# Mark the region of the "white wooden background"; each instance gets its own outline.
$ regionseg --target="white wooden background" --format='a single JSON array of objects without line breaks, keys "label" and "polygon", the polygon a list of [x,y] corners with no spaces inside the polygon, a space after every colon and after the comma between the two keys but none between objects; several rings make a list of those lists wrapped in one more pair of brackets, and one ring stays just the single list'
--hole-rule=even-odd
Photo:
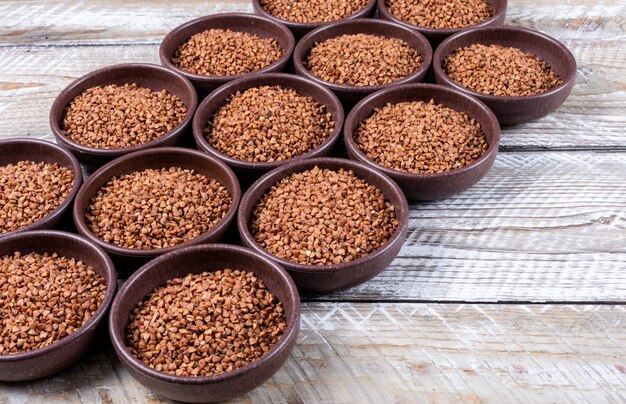
[{"label": "white wooden background", "polygon": [[[571,96],[557,112],[536,122],[504,130],[500,154],[492,171],[473,189],[443,201],[411,205],[409,236],[399,256],[383,274],[366,284],[346,292],[320,297],[305,297],[299,343],[285,367],[260,388],[241,398],[241,402],[407,402],[411,401],[491,403],[512,402],[626,402],[626,1],[578,0],[563,2],[540,0],[509,0],[507,23],[535,28],[559,39],[571,49],[578,62],[578,81]],[[53,99],[69,82],[93,69],[120,62],[158,62],[157,48],[163,35],[182,22],[214,12],[251,11],[249,0],[196,1],[0,1],[0,138],[23,136],[51,139],[47,115]],[[122,368],[108,345],[79,364],[55,377],[27,384],[0,384],[0,404],[32,402],[159,402],[164,401],[135,382]]]}]

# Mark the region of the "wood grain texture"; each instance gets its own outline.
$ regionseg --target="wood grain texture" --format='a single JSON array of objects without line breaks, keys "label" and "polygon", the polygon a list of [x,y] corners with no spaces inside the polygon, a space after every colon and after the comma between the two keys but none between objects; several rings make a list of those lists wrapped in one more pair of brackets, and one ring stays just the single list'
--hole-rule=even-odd
[{"label": "wood grain texture", "polygon": [[[478,403],[543,403],[566,402],[589,403],[621,403],[626,401],[626,306],[464,305],[411,304],[334,304],[314,303],[304,305],[301,331],[297,345],[286,365],[269,381],[236,401],[244,403],[290,402],[295,403],[378,403],[383,402]],[[19,385],[0,384],[0,404],[65,402],[102,403],[167,402],[135,382],[121,366],[110,348],[104,353],[97,354],[59,375],[42,381]]]},{"label": "wood grain texture", "polygon": [[[47,113],[55,95],[75,78],[95,68],[122,62],[158,62],[157,51],[161,38],[176,25],[196,17],[216,12],[252,11],[248,0],[171,2],[155,1],[148,6],[143,2],[124,2],[117,0],[94,2],[73,0],[69,1],[7,1],[0,3],[0,115],[0,137],[9,136],[21,127],[21,133],[44,137],[48,134]],[[561,40],[572,50],[579,64],[577,83],[572,95],[558,111],[540,120],[503,131],[502,150],[551,150],[602,149],[626,150],[626,138],[623,131],[626,121],[626,42],[625,23],[626,3],[596,0],[568,2],[561,4],[536,0],[510,0],[507,23],[538,29]]]}]

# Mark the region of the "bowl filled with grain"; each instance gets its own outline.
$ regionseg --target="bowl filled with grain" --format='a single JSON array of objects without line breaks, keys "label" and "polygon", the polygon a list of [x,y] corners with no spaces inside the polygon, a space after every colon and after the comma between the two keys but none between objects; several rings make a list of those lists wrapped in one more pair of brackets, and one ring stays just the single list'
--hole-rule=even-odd
[{"label": "bowl filled with grain", "polygon": [[0,381],[24,381],[38,379],[58,372],[74,364],[95,345],[106,332],[102,326],[115,293],[117,280],[114,266],[105,252],[93,243],[74,234],[48,230],[38,230],[13,234],[0,239],[0,294],[2,302],[0,306]]},{"label": "bowl filled with grain", "polygon": [[73,82],[58,95],[53,104],[50,113],[50,125],[57,142],[72,153],[83,163],[92,168],[96,168],[120,156],[137,151],[152,148],[178,145],[189,128],[198,100],[196,92],[191,82],[182,75],[158,65],[130,63],[110,66],[90,72]]},{"label": "bowl filled with grain", "polygon": [[162,65],[186,76],[194,85],[201,96],[205,96],[218,87],[227,82],[251,74],[284,71],[288,66],[295,44],[294,36],[288,28],[279,23],[258,15],[239,13],[224,13],[206,16],[182,24],[166,35],[161,44],[159,54]]},{"label": "bowl filled with grain", "polygon": [[237,223],[244,245],[276,261],[287,270],[301,291],[324,293],[347,289],[367,281],[382,272],[396,257],[405,239],[408,225],[408,206],[406,198],[396,183],[387,176],[360,162],[335,158],[315,158],[292,162],[269,172],[253,184],[244,195],[239,208]]},{"label": "bowl filled with grain", "polygon": [[444,40],[450,36],[468,29],[492,26],[499,26],[504,23],[507,9],[507,0],[458,0],[454,1],[442,0],[417,1],[413,0],[377,0],[379,13],[382,19],[389,20],[420,32],[428,39],[434,49]]},{"label": "bowl filled with grain", "polygon": [[196,150],[177,148],[160,148],[140,151],[116,159],[93,173],[78,192],[73,211],[73,218],[79,233],[100,246],[119,264],[118,270],[133,271],[150,259],[181,247],[196,244],[216,242],[221,239],[235,215],[240,197],[240,187],[236,176],[228,166],[218,159]]},{"label": "bowl filled with grain", "polygon": [[213,244],[187,247],[161,256],[149,262],[128,279],[119,292],[112,306],[109,327],[112,342],[120,361],[134,378],[161,396],[187,402],[212,402],[226,400],[251,390],[267,380],[284,364],[295,345],[300,325],[300,299],[296,286],[282,267],[262,255],[241,247],[222,244]]},{"label": "bowl filled with grain", "polygon": [[251,76],[227,83],[212,93],[200,104],[192,124],[195,139],[198,148],[226,162],[238,175],[241,181],[250,183],[266,172],[290,161],[307,158],[327,156],[340,136],[344,119],[344,112],[341,103],[334,93],[323,86],[300,76],[276,73]]},{"label": "bowl filled with grain", "polygon": [[576,77],[576,61],[570,50],[557,40],[539,32],[525,28],[504,26],[475,29],[457,34],[447,39],[437,48],[433,61],[434,72],[437,83],[452,87],[484,102],[496,115],[501,125],[506,126],[520,124],[538,119],[556,110],[568,97],[575,83]]},{"label": "bowl filled with grain", "polygon": [[433,200],[447,197],[467,189],[480,180],[491,168],[496,158],[500,141],[500,127],[495,116],[486,105],[472,97],[445,86],[430,84],[407,84],[380,91],[369,96],[356,105],[347,117],[344,129],[345,144],[350,158],[364,163],[388,175],[401,187],[408,200],[413,201]]},{"label": "bowl filled with grain", "polygon": [[372,17],[376,10],[376,0],[320,0],[313,2],[309,0],[253,0],[252,4],[255,13],[274,20],[287,26],[292,32],[296,38],[300,38],[309,32],[324,25],[341,20]]},{"label": "bowl filled with grain", "polygon": [[364,97],[378,90],[395,85],[422,81],[426,76],[432,60],[432,49],[425,37],[418,32],[388,21],[365,19],[354,19],[331,24],[312,31],[300,40],[294,51],[294,65],[297,74],[310,79],[331,89],[346,105],[351,106]]},{"label": "bowl filled with grain", "polygon": [[45,141],[27,138],[15,138],[0,141],[0,210],[0,238],[18,231],[40,230],[60,228],[71,223],[71,205],[82,183],[82,172],[79,162],[72,154],[55,144]]}]

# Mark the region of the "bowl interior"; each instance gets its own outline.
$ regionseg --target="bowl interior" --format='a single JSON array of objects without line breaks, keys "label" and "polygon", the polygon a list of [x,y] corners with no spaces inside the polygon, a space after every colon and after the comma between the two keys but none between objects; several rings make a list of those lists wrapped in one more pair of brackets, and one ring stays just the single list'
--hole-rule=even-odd
[{"label": "bowl interior", "polygon": [[301,95],[313,97],[316,101],[325,106],[332,115],[335,125],[333,133],[320,145],[315,149],[303,154],[306,156],[325,148],[341,133],[344,114],[342,105],[333,93],[320,85],[294,75],[276,73],[272,74],[255,75],[230,82],[212,93],[200,105],[194,118],[193,129],[197,143],[201,144],[205,150],[210,151],[217,156],[232,165],[247,167],[265,167],[270,168],[286,163],[283,161],[266,163],[260,162],[250,162],[235,159],[220,152],[210,146],[205,137],[204,132],[208,122],[225,103],[229,97],[239,91],[243,91],[257,87],[278,85],[294,89]]},{"label": "bowl interior", "polygon": [[[386,246],[392,245],[395,239],[403,235],[403,228],[407,225],[409,211],[406,199],[399,187],[388,177],[360,163],[349,160],[334,158],[314,158],[316,159],[303,160],[287,164],[265,175],[252,185],[242,200],[239,212],[238,223],[241,235],[246,244],[276,261],[288,269],[304,272],[331,272],[346,266],[353,266],[370,259],[384,250]],[[396,217],[399,223],[398,227],[387,243],[377,250],[365,256],[349,262],[336,265],[308,265],[296,263],[275,257],[259,245],[249,231],[249,226],[253,209],[262,196],[278,181],[292,174],[311,169],[316,166],[322,169],[338,170],[342,168],[352,170],[356,176],[379,188],[395,208]]]},{"label": "bowl interior", "polygon": [[[224,269],[243,270],[255,273],[283,305],[287,322],[287,329],[278,344],[268,353],[276,350],[288,342],[288,335],[299,330],[300,298],[296,286],[284,270],[272,261],[241,247],[221,244],[214,244],[189,247],[160,257],[147,264],[128,280],[116,298],[111,315],[111,325],[112,337],[115,344],[125,346],[125,332],[131,312],[147,295],[170,279],[184,276],[190,273],[197,274],[204,272],[213,272]],[[196,384],[203,380],[225,378],[244,372],[248,366],[224,374],[194,378],[174,376],[156,371],[144,365],[124,349],[123,355],[137,367],[153,375],[159,375],[163,378]]]},{"label": "bowl interior", "polygon": [[[350,89],[356,91],[368,91],[386,86],[395,85],[411,81],[416,77],[422,75],[430,66],[432,59],[432,49],[428,41],[418,32],[387,21],[368,19],[353,19],[322,27],[306,35],[298,44],[294,53],[294,60],[297,71],[305,76],[323,84],[330,88]],[[304,67],[304,61],[315,44],[343,35],[351,35],[361,33],[370,34],[390,38],[399,38],[410,45],[419,52],[423,59],[422,64],[417,70],[410,75],[393,83],[371,86],[351,86],[336,84],[324,81],[314,75]]]},{"label": "bowl interior", "polygon": [[158,169],[170,167],[181,167],[187,169],[192,169],[211,178],[218,180],[222,185],[226,187],[232,199],[231,206],[221,222],[217,224],[201,237],[211,234],[230,217],[234,216],[240,196],[240,188],[236,177],[224,163],[201,152],[187,149],[175,148],[160,148],[141,151],[126,155],[111,162],[94,173],[84,185],[76,199],[74,210],[75,221],[79,217],[81,221],[75,224],[100,244],[105,244],[109,248],[135,255],[152,254],[156,251],[163,253],[181,246],[170,247],[159,250],[136,250],[119,247],[105,243],[90,232],[84,222],[84,216],[92,196],[113,177],[147,169]]},{"label": "bowl interior", "polygon": [[76,173],[76,167],[80,168],[77,162],[67,153],[54,144],[49,142],[31,139],[11,139],[0,142],[0,146],[2,150],[0,154],[0,166],[16,163],[20,161],[29,160],[38,163],[57,163],[61,166],[69,168],[73,170],[75,175],[82,178],[82,173],[80,169]]},{"label": "bowl interior", "polygon": [[0,360],[19,360],[41,355],[51,351],[70,344],[77,339],[95,323],[100,321],[113,299],[117,285],[117,281],[115,269],[108,256],[101,250],[97,248],[91,243],[74,234],[55,231],[44,230],[40,231],[25,232],[12,235],[0,240],[0,256],[10,255],[18,251],[25,255],[32,252],[41,254],[46,253],[55,253],[68,258],[74,258],[92,266],[94,271],[104,278],[107,288],[105,297],[99,308],[89,320],[74,333],[43,348],[4,356],[0,355]]},{"label": "bowl interior", "polygon": [[[289,27],[304,29],[313,29],[320,26],[333,23],[342,20],[360,18],[366,18],[372,11],[376,4],[376,0],[368,0],[366,6],[352,14],[339,20],[324,22],[297,22],[283,19],[269,13],[261,4],[259,0],[252,0],[254,11],[265,17],[273,19]],[[310,3],[314,7],[316,6],[315,1]]]},{"label": "bowl interior", "polygon": [[[271,38],[275,39],[281,48],[286,52],[282,59],[289,58],[295,43],[293,36],[289,30],[280,24],[263,17],[257,16],[250,14],[230,14],[217,14],[199,18],[188,22],[174,29],[166,36],[161,45],[160,54],[162,61],[170,68],[195,78],[209,78],[218,76],[205,76],[193,74],[180,69],[171,63],[171,58],[179,47],[193,35],[211,29],[218,29],[249,33],[265,39]],[[242,75],[219,77],[221,79],[231,79]],[[265,71],[270,66],[260,70]]]},{"label": "bowl interior", "polygon": [[61,125],[65,109],[72,100],[89,88],[114,84],[121,85],[135,83],[140,86],[156,91],[166,90],[170,93],[180,98],[187,107],[189,111],[186,118],[179,126],[190,120],[197,103],[197,97],[192,86],[185,78],[159,66],[146,64],[125,64],[108,67],[89,73],[66,88],[59,96],[52,108],[53,125],[56,125],[55,129],[61,133]]},{"label": "bowl interior", "polygon": [[46,253],[55,253],[68,258],[74,258],[92,266],[95,272],[102,276],[107,281],[107,286],[111,284],[116,285],[115,272],[108,267],[109,263],[108,258],[104,252],[96,250],[93,245],[81,238],[73,234],[54,231],[37,231],[32,232],[17,234],[6,240],[0,241],[0,256],[8,255],[18,251],[24,254],[32,252],[41,254]]},{"label": "bowl interior", "polygon": [[495,11],[493,16],[474,25],[465,27],[445,28],[441,29],[424,27],[411,24],[399,18],[390,12],[386,4],[388,0],[378,0],[378,8],[380,13],[383,18],[408,26],[428,34],[445,33],[450,34],[464,30],[490,25],[494,24],[495,20],[501,19],[504,20],[504,15],[506,12],[508,0],[487,0],[487,2]]},{"label": "bowl interior", "polygon": [[[354,141],[354,135],[361,122],[370,117],[376,108],[382,107],[388,103],[394,104],[402,102],[415,101],[421,101],[428,102],[432,99],[436,102],[454,110],[467,113],[469,117],[477,120],[480,124],[487,140],[489,149],[498,147],[500,139],[500,129],[497,119],[485,105],[472,98],[454,90],[440,85],[422,84],[410,84],[397,87],[377,93],[364,100],[353,109],[347,119],[344,132],[348,146],[373,164],[380,166],[362,152]],[[468,168],[478,163],[486,157],[486,153],[480,158],[463,168]],[[385,167],[381,167],[386,172],[405,173],[401,171],[396,171]],[[404,173],[411,175],[419,175],[421,174]]]},{"label": "bowl interior", "polygon": [[[467,31],[450,38],[442,43],[437,50],[436,58],[433,62],[436,70],[441,70],[446,80],[455,83],[442,71],[443,60],[457,49],[475,44],[492,45],[498,45],[506,47],[515,47],[527,52],[531,52],[548,63],[564,82],[560,87],[575,79],[576,71],[576,63],[570,51],[561,43],[541,33],[522,28],[508,27],[493,27]],[[515,97],[519,99],[528,97]]]}]

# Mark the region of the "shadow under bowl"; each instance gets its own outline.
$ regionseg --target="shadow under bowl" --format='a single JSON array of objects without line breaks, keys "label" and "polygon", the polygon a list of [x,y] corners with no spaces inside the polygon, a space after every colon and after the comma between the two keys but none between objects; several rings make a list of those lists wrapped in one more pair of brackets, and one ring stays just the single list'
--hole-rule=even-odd
[{"label": "shadow under bowl", "polygon": [[440,29],[424,27],[412,24],[401,19],[394,15],[389,9],[386,4],[387,0],[377,0],[379,14],[382,19],[391,21],[412,29],[416,30],[425,36],[429,40],[434,50],[444,40],[450,36],[470,29],[493,26],[500,26],[504,24],[508,4],[508,0],[487,0],[487,2],[495,11],[493,16],[477,24],[465,27],[453,28],[442,28]]},{"label": "shadow under bowl", "polygon": [[[425,79],[432,61],[432,49],[427,39],[421,34],[416,31],[388,21],[369,19],[355,19],[342,21],[321,27],[304,36],[298,43],[294,51],[294,64],[296,73],[324,86],[332,90],[345,105],[352,106],[366,96],[376,91],[401,84],[420,82]],[[363,86],[352,86],[332,83],[321,79],[313,74],[305,67],[304,62],[313,46],[317,44],[333,38],[345,35],[352,35],[361,33],[399,39],[409,44],[422,56],[422,65],[410,75],[391,83],[379,85]]]},{"label": "shadow under bowl", "polygon": [[[462,32],[448,38],[437,48],[433,60],[433,67],[437,83],[446,85],[478,99],[487,105],[494,113],[502,126],[511,126],[536,120],[552,112],[562,105],[571,92],[576,80],[576,60],[568,48],[558,41],[542,33],[525,28],[504,26],[475,29]],[[443,69],[443,61],[456,50],[473,44],[494,45],[518,48],[526,52],[530,52],[547,62],[564,82],[560,85],[541,94],[519,97],[490,95],[477,92],[464,87],[454,81],[446,75]]]},{"label": "shadow under bowl", "polygon": [[[190,124],[198,102],[197,95],[193,86],[184,76],[163,67],[151,64],[130,63],[115,65],[96,70],[86,74],[69,85],[56,97],[50,112],[50,125],[57,142],[72,153],[83,163],[92,168],[97,168],[116,158],[136,151],[159,147],[176,146],[180,143]],[[78,96],[88,89],[97,86],[133,84],[134,83],[141,87],[148,88],[154,91],[167,90],[170,94],[178,97],[188,109],[187,115],[174,129],[160,137],[144,144],[121,148],[104,149],[87,146],[70,139],[62,128],[62,123],[66,107]]]},{"label": "shadow under bowl", "polygon": [[[189,402],[212,402],[225,400],[244,393],[260,385],[276,373],[288,358],[296,343],[300,325],[300,299],[296,286],[283,268],[260,254],[244,248],[225,244],[215,244],[187,247],[161,256],[146,264],[125,282],[112,304],[109,326],[111,338],[118,357],[124,366],[135,379],[158,394],[171,399]],[[171,279],[185,276],[189,273],[196,274],[226,269],[243,270],[255,273],[283,305],[287,321],[287,327],[278,343],[260,358],[249,364],[233,371],[211,376],[191,377],[177,376],[158,371],[145,365],[128,351],[125,341],[125,335],[131,313],[140,302],[155,289]]]},{"label": "shadow under bowl", "polygon": [[[256,75],[229,82],[213,92],[199,105],[192,124],[194,136],[198,149],[220,159],[229,165],[239,177],[242,183],[249,184],[270,170],[290,162],[315,157],[324,157],[329,155],[340,136],[343,127],[344,113],[341,103],[333,92],[321,85],[302,77],[286,74],[274,73]],[[222,153],[211,146],[206,139],[204,132],[208,122],[226,102],[229,97],[235,93],[262,86],[275,86],[277,85],[294,89],[301,95],[312,97],[319,103],[325,106],[326,110],[332,114],[332,118],[335,123],[334,131],[322,144],[306,153],[292,158],[273,162],[255,162],[239,160]]]},{"label": "shadow under bowl", "polygon": [[[347,289],[370,280],[381,272],[395,259],[403,244],[407,234],[409,209],[406,198],[396,183],[385,175],[360,162],[336,158],[315,158],[289,163],[269,172],[253,184],[244,195],[239,208],[237,222],[242,241],[244,245],[277,262],[287,270],[301,291],[320,293],[328,293]],[[380,248],[365,256],[349,262],[331,265],[307,265],[297,263],[276,257],[259,245],[249,230],[252,211],[263,195],[278,181],[293,174],[314,168],[316,166],[322,169],[340,170],[338,169],[352,170],[355,175],[381,190],[395,208],[398,227],[387,242]]]},{"label": "shadow under bowl", "polygon": [[7,381],[12,382],[34,380],[54,374],[71,366],[92,349],[100,333],[105,331],[102,321],[106,316],[114,296],[117,284],[117,279],[115,269],[111,261],[105,252],[93,243],[74,234],[56,231],[43,230],[14,234],[0,239],[0,257],[12,254],[17,251],[26,254],[33,252],[41,254],[46,253],[56,253],[62,256],[82,261],[86,264],[92,266],[94,271],[105,279],[107,288],[103,302],[91,318],[73,333],[45,347],[20,353],[0,355],[0,381]]},{"label": "shadow under bowl", "polygon": [[[254,74],[284,71],[288,67],[295,45],[295,40],[290,30],[285,26],[270,19],[252,14],[238,13],[223,13],[198,18],[187,22],[175,28],[164,37],[159,50],[159,54],[162,65],[187,77],[193,84],[202,98],[223,84],[236,79]],[[182,69],[174,65],[171,60],[177,49],[194,35],[210,29],[230,30],[237,32],[243,32],[266,39],[273,38],[286,53],[276,62],[264,68],[249,73],[227,76],[210,76],[195,74]]]},{"label": "shadow under bowl", "polygon": [[61,147],[53,143],[41,140],[25,138],[14,138],[12,139],[0,140],[0,166],[5,166],[9,164],[15,164],[21,161],[33,161],[36,163],[46,163],[50,164],[57,163],[61,166],[70,169],[74,175],[74,181],[68,195],[62,203],[55,209],[42,218],[24,227],[4,233],[0,233],[0,238],[19,232],[32,230],[55,229],[61,227],[67,222],[71,222],[71,212],[70,208],[74,200],[83,181],[82,169],[77,159],[70,153]]},{"label": "shadow under bowl", "polygon": [[[320,27],[340,21],[349,20],[360,18],[366,18],[373,17],[376,11],[376,0],[369,0],[365,7],[350,15],[338,20],[326,22],[301,23],[282,19],[271,14],[261,5],[259,0],[252,0],[253,7],[255,14],[257,14],[282,24],[288,27],[296,38],[299,39],[311,31]],[[316,2],[311,2],[311,7],[317,7]]]},{"label": "shadow under bowl", "polygon": [[[105,250],[112,258],[122,273],[130,273],[151,259],[177,249],[190,245],[217,242],[221,240],[236,214],[237,208],[241,194],[239,183],[235,175],[227,165],[218,159],[196,150],[177,148],[159,148],[145,150],[126,155],[110,162],[92,174],[78,192],[73,209],[73,216],[75,224],[79,233]],[[134,249],[122,247],[104,241],[97,237],[89,228],[85,222],[84,218],[91,199],[111,178],[147,169],[160,169],[166,167],[180,167],[184,169],[192,169],[199,173],[219,181],[228,191],[232,199],[232,203],[229,209],[221,221],[212,227],[205,233],[194,239],[178,245],[161,249]]]},{"label": "shadow under bowl", "polygon": [[[410,201],[424,201],[441,199],[466,190],[478,182],[491,168],[496,158],[501,136],[499,124],[494,114],[481,102],[459,91],[441,85],[425,84],[408,84],[380,91],[369,96],[356,105],[347,117],[344,129],[344,138],[349,157],[366,164],[386,174],[396,182]],[[380,165],[364,153],[355,142],[354,135],[361,122],[371,116],[375,109],[383,107],[388,103],[394,104],[402,102],[421,101],[428,103],[431,99],[447,107],[460,112],[465,112],[471,119],[475,119],[480,125],[488,143],[488,148],[480,158],[468,165],[454,170],[435,174],[420,174],[401,171],[393,169]]]}]

